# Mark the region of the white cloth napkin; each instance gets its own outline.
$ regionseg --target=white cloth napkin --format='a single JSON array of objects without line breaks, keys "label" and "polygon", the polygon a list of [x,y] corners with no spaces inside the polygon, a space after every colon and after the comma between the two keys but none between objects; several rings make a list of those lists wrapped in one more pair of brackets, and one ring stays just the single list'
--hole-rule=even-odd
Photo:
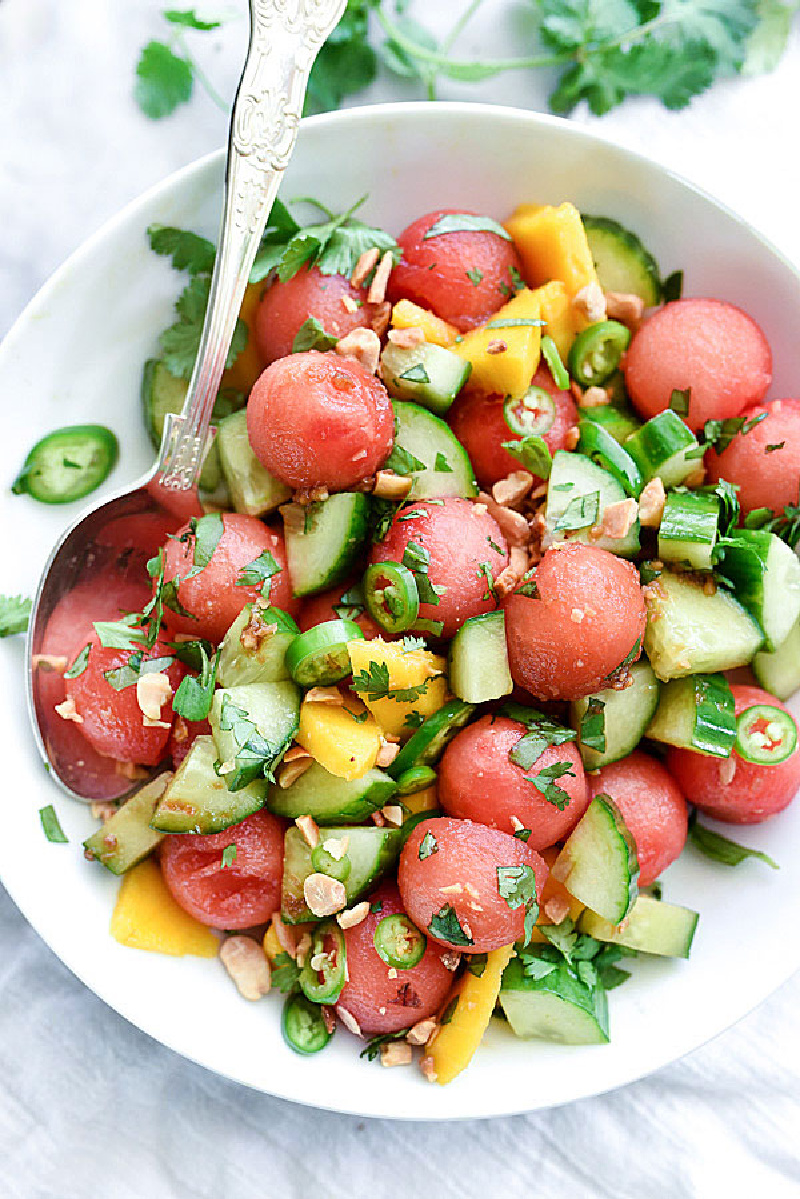
[{"label": "white cloth napkin", "polygon": [[[616,1093],[533,1115],[457,1124],[375,1122],[306,1109],[247,1090],[188,1063],[135,1030],[77,982],[46,948],[0,887],[0,1199],[126,1199],[290,1197],[503,1196],[524,1192],[545,1199],[740,1199],[800,1196],[800,975],[737,1026],[684,1060]],[[0,28],[0,335],[62,259],[128,199],[191,159],[224,143],[227,119],[203,93],[166,123],[148,123],[131,103],[132,66],[143,42],[167,33],[158,0],[1,0]],[[800,43],[796,29],[786,59],[771,77],[725,82],[681,113],[668,113],[653,101],[632,101],[600,121],[580,111],[574,118],[669,165],[730,204],[800,265],[800,229],[796,214],[800,167],[794,134]],[[523,4],[489,1],[463,40],[464,53],[507,55],[522,53],[529,14]],[[204,67],[225,97],[231,96],[246,40],[245,4],[238,0],[234,21],[218,33],[192,39]],[[473,86],[446,85],[440,95],[545,108],[548,78],[525,73]],[[443,0],[411,8],[443,33],[464,7]],[[384,79],[358,101],[409,98],[411,87]]]}]

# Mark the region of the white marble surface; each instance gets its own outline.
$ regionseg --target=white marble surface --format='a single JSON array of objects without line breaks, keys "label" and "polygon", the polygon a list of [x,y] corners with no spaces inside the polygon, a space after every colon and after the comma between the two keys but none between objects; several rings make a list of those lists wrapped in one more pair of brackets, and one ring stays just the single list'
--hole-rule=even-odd
[{"label": "white marble surface", "polygon": [[[424,1189],[432,1195],[504,1195],[522,1189],[541,1197],[710,1197],[761,1194],[774,1199],[800,1195],[800,1028],[800,977],[796,977],[746,1020],[691,1057],[615,1094],[532,1116],[447,1126],[370,1122],[302,1109],[245,1090],[185,1062],[138,1032],[81,987],[40,942],[0,887],[0,1196],[14,1199],[116,1197],[399,1196]],[[157,0],[0,0],[0,336],[55,267],[122,204],[171,171],[225,141],[226,118],[200,90],[189,106],[160,124],[142,118],[131,99],[133,65],[142,42],[166,34]],[[658,158],[739,211],[800,267],[800,236],[796,214],[800,169],[792,123],[796,119],[800,40],[797,28],[780,69],[768,77],[724,82],[680,113],[668,113],[653,101],[632,101],[600,121],[580,112],[573,119],[595,125],[602,134]],[[526,4],[490,0],[463,40],[464,53],[522,53],[529,14]],[[235,17],[222,31],[192,39],[203,65],[224,97],[231,97],[246,38],[243,0],[221,6]],[[548,78],[526,73],[472,86],[444,85],[441,98],[472,98],[544,109]],[[357,101],[409,98],[411,87],[385,77]],[[425,19],[444,32],[463,6],[441,0]]]}]

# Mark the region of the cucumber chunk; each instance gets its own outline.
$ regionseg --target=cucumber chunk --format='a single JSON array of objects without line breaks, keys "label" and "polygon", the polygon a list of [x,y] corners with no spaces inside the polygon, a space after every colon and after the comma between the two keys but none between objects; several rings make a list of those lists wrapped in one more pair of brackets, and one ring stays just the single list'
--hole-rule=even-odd
[{"label": "cucumber chunk", "polygon": [[316,761],[286,790],[274,785],[270,788],[267,803],[268,809],[277,815],[293,820],[302,815],[309,815],[319,824],[357,824],[369,819],[372,813],[388,803],[397,790],[397,783],[380,769],[372,768],[359,778],[351,781],[332,775]]},{"label": "cucumber chunk", "polygon": [[[141,396],[145,423],[154,448],[159,450],[166,415],[180,413],[188,390],[188,381],[174,376],[160,359],[150,359],[145,362],[142,375]],[[215,492],[223,479],[216,437],[205,459],[199,482],[200,489],[209,492]],[[234,410],[236,395],[225,392],[218,396],[211,419],[217,421]]]},{"label": "cucumber chunk", "polygon": [[761,651],[756,654],[751,663],[752,671],[760,685],[783,702],[791,697],[800,686],[800,620],[792,628],[788,636],[773,652]]},{"label": "cucumber chunk", "polygon": [[478,704],[510,694],[514,688],[509,668],[503,611],[495,611],[468,619],[456,633],[450,645],[449,658],[449,676],[450,688],[457,697],[471,703]]},{"label": "cucumber chunk", "polygon": [[563,884],[570,894],[592,910],[617,925],[626,917],[637,897],[639,866],[634,840],[617,806],[608,795],[598,795],[593,799],[586,812],[566,841],[552,868],[554,878]]},{"label": "cucumber chunk", "polygon": [[579,731],[591,699],[600,700],[604,705],[604,727],[606,747],[603,752],[582,744],[579,737],[579,748],[586,771],[595,771],[630,754],[643,736],[656,710],[659,700],[660,685],[649,663],[643,660],[629,667],[631,682],[623,691],[607,689],[573,702],[571,706],[571,726]]},{"label": "cucumber chunk", "polygon": [[219,758],[224,768],[224,780],[230,790],[235,791],[245,787],[255,779],[266,777],[280,761],[299,726],[300,692],[293,682],[282,682],[241,685],[217,690],[212,701],[209,719]]},{"label": "cucumber chunk", "polygon": [[661,299],[661,284],[659,267],[654,257],[646,248],[637,235],[611,218],[582,214],[582,221],[600,285],[604,291],[634,294],[640,297],[648,308],[659,304]]},{"label": "cucumber chunk", "polygon": [[729,684],[721,673],[709,674],[698,674],[670,681],[662,689],[658,708],[646,732],[650,739],[713,756],[729,757],[736,738],[736,721],[733,696]]},{"label": "cucumber chunk", "polygon": [[83,842],[86,853],[103,864],[108,870],[117,875],[122,874],[149,855],[162,839],[164,834],[150,827],[150,822],[162,796],[172,776],[165,772],[145,785],[135,794],[93,834]]},{"label": "cucumber chunk", "polygon": [[[326,829],[326,838],[347,839],[346,852],[351,864],[350,872],[344,882],[348,906],[359,900],[397,859],[405,837],[400,829],[337,826]],[[315,872],[311,859],[312,852],[298,828],[287,829],[284,844],[284,860],[281,901],[281,916],[284,921],[294,924],[311,921],[315,918],[305,902],[303,886],[306,878]]]},{"label": "cucumber chunk", "polygon": [[701,583],[690,576],[663,571],[647,590],[646,600],[648,612],[644,648],[657,677],[663,682],[695,673],[715,673],[747,664],[762,644],[763,636],[760,628],[741,604],[721,587],[712,595],[706,594]]},{"label": "cucumber chunk", "polygon": [[649,420],[625,441],[625,449],[636,462],[646,483],[656,477],[660,477],[665,488],[674,487],[683,483],[697,468],[703,458],[697,440],[675,411],[667,409]]},{"label": "cucumber chunk", "polygon": [[658,557],[664,561],[683,563],[696,570],[711,570],[713,565],[713,553],[717,538],[719,517],[719,502],[716,496],[672,491],[667,496],[658,535]]},{"label": "cucumber chunk", "polygon": [[152,816],[151,825],[162,833],[207,834],[219,832],[239,822],[264,806],[267,794],[267,782],[263,778],[255,780],[239,790],[233,791],[228,788],[224,777],[218,776],[214,768],[218,755],[212,736],[200,736],[195,741],[180,766]]},{"label": "cucumber chunk", "polygon": [[578,921],[578,929],[598,940],[659,956],[688,958],[699,917],[698,913],[684,907],[663,902],[642,894],[638,898],[621,927],[611,923],[585,908]]},{"label": "cucumber chunk", "polygon": [[789,635],[800,614],[800,561],[792,549],[775,534],[762,530],[750,530],[742,529],[730,538],[722,539],[719,544],[721,561],[720,572],[734,584],[737,599],[760,625],[764,633],[764,649],[774,651]]},{"label": "cucumber chunk", "polygon": [[[546,509],[547,543],[551,544],[569,539],[589,543],[622,556],[632,556],[639,552],[639,523],[637,519],[625,537],[617,539],[602,537],[596,540],[588,536],[591,526],[600,522],[605,509],[612,504],[625,500],[627,496],[621,484],[608,472],[581,454],[559,450],[554,456],[549,482]],[[587,522],[578,528],[563,527],[573,525],[583,519]],[[592,499],[593,495],[598,497],[596,504]]]},{"label": "cucumber chunk", "polygon": [[425,341],[411,348],[402,348],[389,341],[381,356],[381,377],[390,395],[397,399],[415,401],[441,417],[445,415],[471,373],[471,363],[448,349]]},{"label": "cucumber chunk", "polygon": [[414,766],[435,766],[447,745],[462,727],[467,724],[477,705],[453,698],[425,720],[399,752],[397,756],[388,768],[388,773],[395,779]]},{"label": "cucumber chunk", "polygon": [[478,490],[471,464],[464,448],[443,420],[416,404],[402,401],[394,401],[395,427],[395,446],[405,451],[424,464],[425,469],[413,471],[411,475],[413,482],[407,500],[420,500],[428,498],[453,497],[471,498],[477,495]]},{"label": "cucumber chunk", "polygon": [[[255,683],[267,683],[287,680],[290,676],[285,663],[286,651],[300,631],[292,618],[281,611],[276,631],[263,637],[254,635],[246,647],[242,642],[242,635],[250,623],[254,604],[246,605],[228,630],[222,642],[216,682],[221,686],[230,687]],[[263,608],[261,612],[265,624],[275,623],[271,620],[268,608]]]},{"label": "cucumber chunk", "polygon": [[285,538],[289,570],[294,594],[300,596],[315,594],[344,580],[355,567],[368,533],[369,502],[365,494],[342,492],[305,508],[293,504],[285,512]]},{"label": "cucumber chunk", "polygon": [[571,1045],[604,1044],[608,1042],[608,1014],[605,990],[600,984],[590,989],[572,974],[566,964],[553,964],[553,969],[540,978],[533,978],[525,974],[521,960],[513,957],[504,971],[498,1000],[513,1032],[519,1037]]},{"label": "cucumber chunk", "polygon": [[256,457],[249,442],[246,411],[242,410],[228,416],[220,422],[215,443],[218,450],[221,469],[227,483],[234,508],[238,513],[259,516],[272,511],[291,497],[291,489],[271,475]]}]

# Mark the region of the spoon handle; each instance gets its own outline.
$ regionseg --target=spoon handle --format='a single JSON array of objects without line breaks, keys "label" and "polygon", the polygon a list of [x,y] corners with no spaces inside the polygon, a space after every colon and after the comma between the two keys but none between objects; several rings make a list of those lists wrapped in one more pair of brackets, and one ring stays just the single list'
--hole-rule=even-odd
[{"label": "spoon handle", "polygon": [[211,416],[250,270],[271,208],[295,144],[309,74],[318,51],[342,15],[347,0],[250,0],[250,38],[248,51],[231,118],[221,230],[199,350],[182,412],[166,420],[156,472],[162,486],[174,490],[187,490],[195,485],[207,450]]}]

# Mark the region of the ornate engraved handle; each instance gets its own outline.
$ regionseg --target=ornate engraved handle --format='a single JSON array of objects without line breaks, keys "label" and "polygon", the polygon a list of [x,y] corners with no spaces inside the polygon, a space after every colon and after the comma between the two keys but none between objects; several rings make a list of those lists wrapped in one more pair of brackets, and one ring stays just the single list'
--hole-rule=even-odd
[{"label": "ornate engraved handle", "polygon": [[248,277],[275,196],[294,147],[309,73],[318,51],[342,15],[347,0],[250,0],[250,43],[233,108],[229,138],[225,196],[219,243],[199,350],[182,413],[167,419],[156,469],[160,484],[168,489],[191,489],[198,477],[208,444],[210,419]]}]

